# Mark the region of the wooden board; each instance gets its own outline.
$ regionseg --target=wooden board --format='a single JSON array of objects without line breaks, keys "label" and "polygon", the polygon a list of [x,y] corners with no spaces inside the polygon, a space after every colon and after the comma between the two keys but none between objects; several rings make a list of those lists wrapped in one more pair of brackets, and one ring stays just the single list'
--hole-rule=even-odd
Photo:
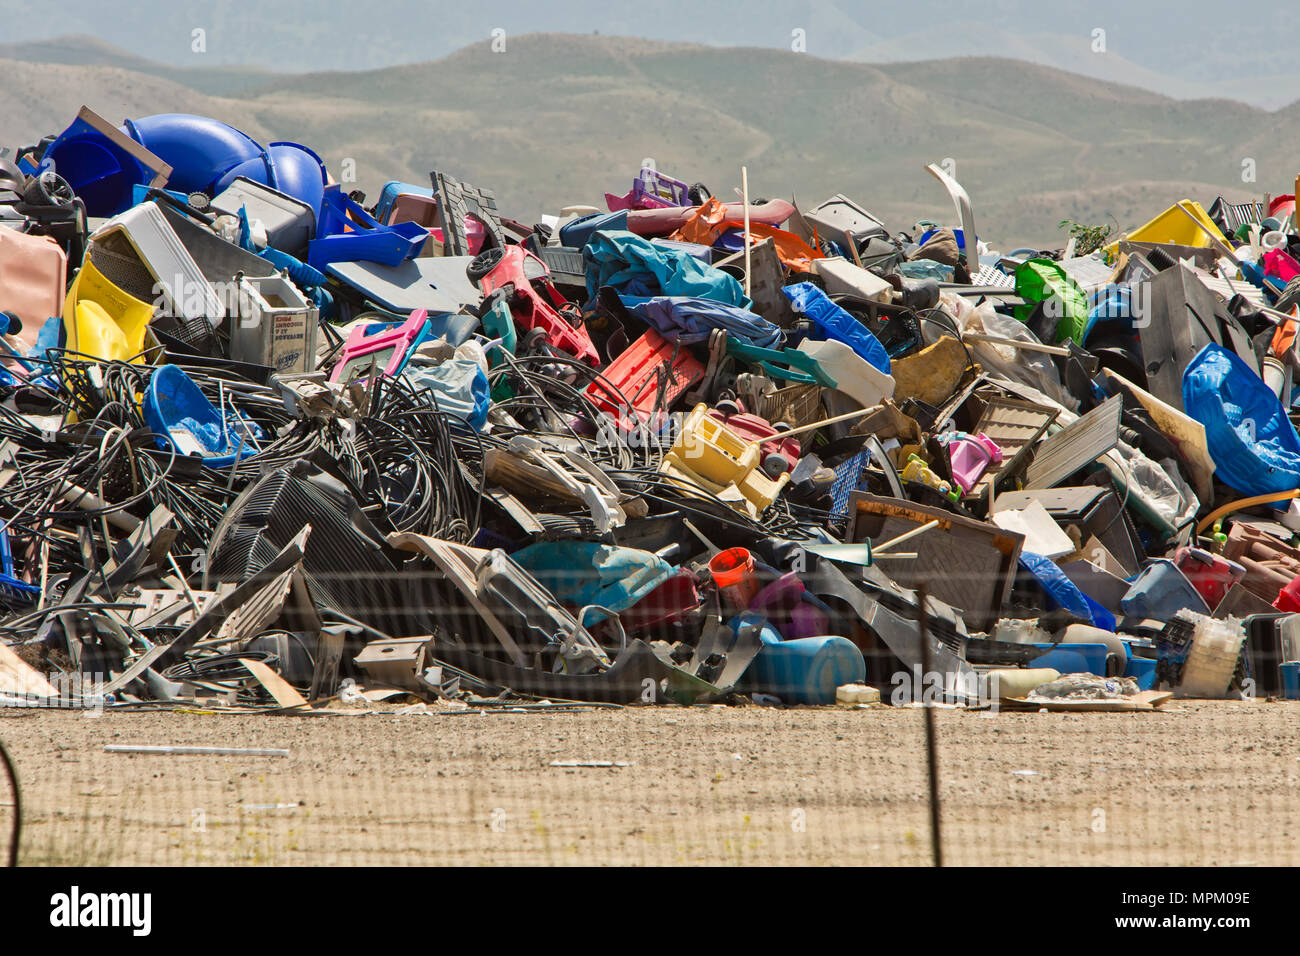
[{"label": "wooden board", "polygon": [[1003,709],[1017,710],[1046,710],[1050,712],[1152,712],[1174,696],[1172,692],[1148,690],[1123,699],[1107,700],[1050,700],[1042,701],[1019,698],[1009,698],[1001,700],[1000,705]]},{"label": "wooden board", "polygon": [[20,658],[8,645],[0,641],[0,691],[24,696],[57,697],[59,692],[47,679]]},{"label": "wooden board", "polygon": [[244,665],[258,682],[262,685],[280,706],[286,708],[301,707],[307,705],[307,700],[294,688],[278,674],[262,661],[240,658],[240,663]]}]

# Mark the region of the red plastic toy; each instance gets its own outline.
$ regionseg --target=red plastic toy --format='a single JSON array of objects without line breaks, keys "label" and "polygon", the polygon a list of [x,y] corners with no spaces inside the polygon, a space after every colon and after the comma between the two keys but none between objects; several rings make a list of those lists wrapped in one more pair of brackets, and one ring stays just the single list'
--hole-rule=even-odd
[{"label": "red plastic toy", "polygon": [[[667,411],[685,390],[703,378],[706,367],[684,347],[676,347],[662,338],[655,330],[651,329],[634,342],[605,369],[604,376],[630,404],[641,422],[650,423],[655,411]],[[614,415],[623,427],[635,426],[636,422],[625,420],[629,412],[618,394],[612,392],[599,380],[595,380],[586,389],[589,398],[603,411]]]},{"label": "red plastic toy", "polygon": [[777,429],[766,420],[757,415],[743,412],[739,403],[721,402],[718,407],[709,409],[708,415],[724,424],[746,442],[761,442],[760,447],[765,459],[774,455],[784,459],[786,463],[785,471],[792,471],[800,458],[801,446],[797,438],[779,438]]},{"label": "red plastic toy", "polygon": [[550,280],[549,269],[539,257],[517,245],[486,250],[474,258],[466,268],[467,277],[487,296],[499,290],[508,289],[509,305],[516,324],[525,332],[540,328],[554,347],[596,367],[603,364],[586,331],[580,324],[580,312],[577,306],[565,300]]}]

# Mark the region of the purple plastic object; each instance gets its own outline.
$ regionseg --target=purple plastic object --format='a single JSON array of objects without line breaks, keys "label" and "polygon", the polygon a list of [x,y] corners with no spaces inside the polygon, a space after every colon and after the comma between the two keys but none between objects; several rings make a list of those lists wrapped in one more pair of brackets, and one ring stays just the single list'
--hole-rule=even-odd
[{"label": "purple plastic object", "polygon": [[950,458],[950,466],[953,477],[964,493],[969,493],[984,473],[990,463],[1001,462],[1002,454],[1000,447],[985,435],[981,433],[976,435],[963,435],[950,441],[947,445]]},{"label": "purple plastic object", "polygon": [[661,173],[649,167],[642,167],[633,183],[632,189],[622,197],[606,194],[607,205],[611,212],[629,209],[641,210],[690,206],[689,186],[684,182]]},{"label": "purple plastic object", "polygon": [[781,576],[764,587],[750,603],[749,610],[761,613],[777,628],[786,640],[818,636],[825,634],[829,623],[827,616],[818,608],[803,600],[806,589],[797,572],[791,572]]}]

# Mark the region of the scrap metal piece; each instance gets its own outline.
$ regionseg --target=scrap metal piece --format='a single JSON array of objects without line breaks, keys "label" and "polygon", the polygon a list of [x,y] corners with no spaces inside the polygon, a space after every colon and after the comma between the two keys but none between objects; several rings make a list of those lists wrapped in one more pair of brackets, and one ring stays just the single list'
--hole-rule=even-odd
[{"label": "scrap metal piece", "polygon": [[649,645],[639,639],[632,639],[609,668],[600,672],[584,674],[553,673],[533,668],[522,668],[460,648],[444,645],[438,649],[438,659],[469,672],[498,687],[508,688],[516,693],[556,700],[633,704],[675,703],[686,704],[706,702],[723,696],[725,691],[664,659]]},{"label": "scrap metal piece", "polygon": [[1122,395],[1116,394],[1045,440],[1037,449],[1033,459],[1026,471],[1026,488],[1051,488],[1115,447],[1119,443],[1121,417],[1123,409]]},{"label": "scrap metal piece", "polygon": [[802,214],[803,222],[809,227],[815,227],[822,239],[832,239],[836,241],[847,233],[857,242],[875,236],[887,237],[888,231],[882,222],[863,207],[842,194],[837,194]]},{"label": "scrap metal piece", "polygon": [[1186,264],[1180,262],[1149,279],[1150,316],[1145,316],[1140,332],[1142,351],[1149,391],[1162,401],[1180,411],[1184,411],[1182,393],[1183,372],[1205,345],[1215,343],[1233,351],[1258,374],[1259,362],[1250,339],[1246,332],[1227,311],[1222,302]]},{"label": "scrap metal piece", "polygon": [[338,692],[339,682],[339,670],[345,648],[346,639],[350,636],[363,633],[363,629],[347,624],[339,624],[322,627],[313,674],[308,697],[309,701],[332,697]]},{"label": "scrap metal piece", "polygon": [[481,600],[474,570],[488,554],[488,551],[409,532],[391,533],[387,539],[389,544],[400,550],[419,553],[430,559],[446,578],[463,596],[517,666],[522,668],[528,666],[528,660],[510,633],[489,607]]},{"label": "scrap metal piece", "polygon": [[304,527],[267,565],[222,598],[214,602],[189,626],[170,643],[155,645],[142,655],[124,672],[98,688],[98,692],[106,695],[123,689],[151,669],[160,670],[179,662],[194,645],[212,633],[231,612],[287,570],[296,566],[301,562],[311,527]]},{"label": "scrap metal piece", "polygon": [[966,191],[959,183],[935,164],[928,164],[925,168],[944,186],[954,203],[963,232],[968,271],[973,277],[981,271],[976,230],[972,204]]},{"label": "scrap metal piece", "polygon": [[418,678],[425,668],[429,650],[433,640],[430,636],[413,637],[370,641],[354,659],[354,663],[364,671],[374,681],[419,693],[422,688]]},{"label": "scrap metal piece", "polygon": [[285,621],[285,630],[316,633],[320,628],[321,623],[310,597],[301,566],[295,565],[268,582],[255,593],[251,594],[238,606],[232,609],[217,629],[214,639],[219,642],[235,642],[249,639],[268,629],[288,611],[294,620]]},{"label": "scrap metal piece", "polygon": [[1077,542],[1085,557],[1100,565],[1114,564],[1127,576],[1138,572],[1144,555],[1139,537],[1114,490],[1108,486],[1085,485],[1079,486],[1002,492],[993,503],[992,512],[1023,509],[1036,500],[1063,530],[1076,529]]},{"label": "scrap metal piece", "polygon": [[[816,570],[813,588],[819,596],[838,599],[850,607],[859,622],[880,640],[903,665],[916,673],[914,686],[921,686],[920,674],[937,672],[942,675],[944,697],[971,702],[978,696],[978,678],[971,665],[950,646],[928,630],[923,637],[918,621],[909,619],[867,594],[861,586],[870,569],[856,568],[857,581],[848,577],[841,568],[829,561],[820,561]],[[928,613],[938,611],[940,627],[944,626],[944,608],[927,598],[925,607]],[[912,613],[919,614],[919,600],[913,595]]]},{"label": "scrap metal piece", "polygon": [[[793,328],[798,319],[789,300],[782,292],[785,280],[785,273],[773,238],[769,236],[749,247],[749,294],[755,305],[753,311],[768,321],[786,330]],[[745,259],[743,250],[714,263],[715,269],[727,265],[737,265]]]}]

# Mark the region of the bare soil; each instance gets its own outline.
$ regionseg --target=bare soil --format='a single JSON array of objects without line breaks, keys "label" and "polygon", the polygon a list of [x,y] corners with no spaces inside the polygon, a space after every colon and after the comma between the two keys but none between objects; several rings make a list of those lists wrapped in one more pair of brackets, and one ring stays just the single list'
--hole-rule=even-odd
[{"label": "bare soil", "polygon": [[[923,713],[892,708],[780,710],[752,707],[642,708],[580,713],[421,714],[309,717],[178,712],[123,713],[2,712],[0,734],[20,770],[24,808],[22,861],[29,864],[470,864],[930,864],[931,852]],[[1300,739],[1296,732],[1300,703],[1260,701],[1172,701],[1155,714],[936,713],[945,864],[1257,865],[1300,863]],[[288,748],[289,757],[120,755],[104,752],[106,743]],[[0,779],[0,847],[7,838],[11,799]],[[629,767],[555,767],[552,761],[610,761]]]}]

